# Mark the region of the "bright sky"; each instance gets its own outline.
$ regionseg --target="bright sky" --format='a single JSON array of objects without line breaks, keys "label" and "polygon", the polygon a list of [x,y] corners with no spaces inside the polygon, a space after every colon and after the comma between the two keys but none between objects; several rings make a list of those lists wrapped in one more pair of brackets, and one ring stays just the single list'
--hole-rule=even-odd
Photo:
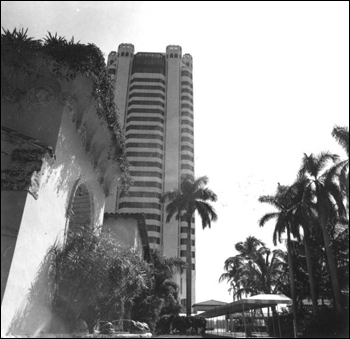
[{"label": "bright sky", "polygon": [[216,207],[220,220],[209,229],[203,231],[198,218],[196,245],[197,271],[196,302],[212,299],[231,301],[227,283],[217,283],[226,258],[235,255],[234,244],[252,235],[263,240],[272,248],[273,222],[260,229],[257,223],[263,214],[273,210],[269,206],[260,204],[257,200],[260,195],[274,193],[278,183],[291,184],[295,178],[303,155],[328,150],[346,156],[330,134],[334,125],[349,126],[349,1],[274,2],[224,1],[98,1],[1,1],[1,22],[4,29],[28,28],[29,36],[42,39],[49,31],[68,38],[72,36],[83,43],[94,43],[107,55],[121,43],[133,43],[136,52],[165,52],[166,46],[173,44],[181,45],[183,53],[189,53],[193,56],[194,66],[195,164],[196,175],[206,175],[210,178],[209,186],[218,194],[219,200]]}]

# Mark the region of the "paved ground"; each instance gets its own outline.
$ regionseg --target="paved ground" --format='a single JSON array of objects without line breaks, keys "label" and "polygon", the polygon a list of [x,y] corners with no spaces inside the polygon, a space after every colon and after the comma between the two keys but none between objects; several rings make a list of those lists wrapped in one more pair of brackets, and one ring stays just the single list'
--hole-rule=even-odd
[{"label": "paved ground", "polygon": [[153,338],[185,338],[183,339],[188,338],[202,338],[202,336],[200,335],[182,335],[176,334],[178,335],[167,335],[153,336]]},{"label": "paved ground", "polygon": [[[213,334],[209,333],[205,333],[204,337],[209,338],[223,337],[240,338],[245,338],[246,336],[244,332],[228,333],[221,333],[218,337],[217,334],[213,332]],[[186,335],[182,335],[176,334],[178,335],[167,335],[153,336],[153,338],[200,338],[204,338],[200,335],[191,335],[193,336]],[[254,333],[254,337],[256,337],[269,338],[267,334],[268,333]]]}]

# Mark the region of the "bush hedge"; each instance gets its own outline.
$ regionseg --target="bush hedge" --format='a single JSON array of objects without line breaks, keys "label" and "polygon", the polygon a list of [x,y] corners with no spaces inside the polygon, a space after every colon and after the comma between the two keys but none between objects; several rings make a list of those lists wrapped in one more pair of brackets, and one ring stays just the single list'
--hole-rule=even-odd
[{"label": "bush hedge", "polygon": [[192,334],[205,333],[207,320],[205,318],[201,317],[188,316],[170,315],[163,315],[157,323],[156,330],[158,334]]}]

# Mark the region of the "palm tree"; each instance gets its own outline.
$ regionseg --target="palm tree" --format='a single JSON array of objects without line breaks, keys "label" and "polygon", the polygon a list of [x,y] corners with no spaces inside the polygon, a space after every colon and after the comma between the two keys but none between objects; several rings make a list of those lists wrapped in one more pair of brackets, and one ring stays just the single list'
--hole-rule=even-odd
[{"label": "palm tree", "polygon": [[[64,327],[68,331],[73,331],[79,319],[83,319],[88,325],[90,332],[100,320],[112,321],[124,319],[124,305],[135,300],[146,286],[149,269],[145,261],[140,258],[134,251],[122,245],[106,231],[99,234],[98,229],[93,229],[81,227],[71,233],[64,245],[57,243],[51,246],[39,268],[35,279],[28,293],[28,302],[23,311],[24,313],[19,312],[11,327],[11,333],[21,332],[26,328],[28,320],[25,314],[36,314],[38,305],[46,305],[60,321],[55,321],[52,325],[59,324],[60,328]],[[32,321],[38,321],[38,328],[42,322],[39,316]],[[52,326],[51,331],[58,330]]]},{"label": "palm tree", "polygon": [[[317,211],[314,204],[309,203],[308,208],[304,208],[303,201],[303,190],[305,183],[305,178],[300,178],[289,188],[288,193],[291,200],[292,223],[295,225],[299,225],[303,230],[303,237],[302,241],[304,247],[306,263],[308,273],[313,311],[315,316],[318,312],[318,304],[316,292],[316,285],[314,277],[314,270],[312,261],[312,257],[310,249],[311,233],[314,228],[317,221]],[[294,230],[297,234],[297,238],[300,239],[299,228],[294,226]]]},{"label": "palm tree", "polygon": [[337,165],[340,170],[339,177],[340,183],[343,190],[344,188],[348,202],[349,200],[349,131],[348,127],[343,127],[335,126],[332,131],[332,135],[336,140],[344,149],[347,155],[347,159],[343,161],[342,161]]},{"label": "palm tree", "polygon": [[[173,274],[178,271],[185,269],[186,263],[178,257],[174,257],[168,258],[162,256],[157,252],[152,253],[153,273],[154,285],[152,293],[156,297],[164,299],[164,306],[172,306],[171,303],[177,304],[178,285],[172,280]],[[181,308],[179,304],[179,312]],[[168,307],[169,310],[172,307]]]},{"label": "palm tree", "polygon": [[234,296],[241,297],[242,293],[254,295],[261,293],[269,294],[276,293],[279,287],[280,278],[283,273],[283,251],[279,250],[272,251],[265,246],[265,244],[255,237],[249,236],[244,242],[240,242],[235,245],[236,250],[240,253],[235,256],[228,258],[225,262],[224,268],[227,272],[223,273],[220,277],[219,282],[226,280],[230,283],[232,288],[234,288]]},{"label": "palm tree", "polygon": [[225,280],[230,284],[229,292],[233,291],[232,292],[233,300],[234,302],[237,297],[237,300],[241,299],[243,291],[247,292],[246,286],[242,286],[243,282],[242,283],[243,269],[244,259],[240,255],[236,255],[225,260],[224,267],[225,273],[222,273],[219,279],[219,283]]},{"label": "palm tree", "polygon": [[329,222],[332,216],[342,217],[345,213],[345,209],[340,189],[336,182],[334,181],[335,167],[325,170],[331,161],[334,163],[338,161],[338,156],[327,152],[323,152],[316,156],[312,154],[310,156],[304,155],[299,173],[299,178],[307,178],[304,182],[304,193],[302,202],[305,207],[315,202],[318,215],[318,219],[321,227],[331,279],[334,297],[334,301],[336,309],[339,314],[343,314],[343,308],[341,302],[341,294],[336,264],[333,252],[331,238],[329,232]]},{"label": "palm tree", "polygon": [[172,279],[173,275],[176,271],[180,271],[185,268],[186,263],[177,257],[173,257],[167,258],[163,256],[158,252],[152,252],[150,260],[150,274],[148,283],[146,288],[143,289],[141,294],[134,300],[130,306],[130,313],[128,318],[147,323],[154,332],[156,324],[162,314],[180,314],[181,306],[178,300],[178,286]]},{"label": "palm tree", "polygon": [[260,227],[264,226],[266,222],[267,222],[273,219],[276,219],[275,229],[273,235],[273,242],[276,247],[277,243],[277,239],[281,244],[281,236],[285,231],[287,234],[287,249],[289,272],[289,278],[291,291],[291,295],[293,303],[292,308],[293,312],[294,326],[294,333],[296,333],[297,316],[296,297],[295,292],[294,271],[291,242],[291,230],[294,226],[292,222],[292,215],[290,211],[292,204],[291,200],[288,194],[289,187],[278,184],[277,193],[273,196],[260,196],[258,200],[263,203],[268,203],[275,207],[279,211],[265,214],[260,220],[259,223]]},{"label": "palm tree", "polygon": [[211,227],[211,221],[217,221],[217,215],[214,208],[212,206],[208,201],[215,202],[217,199],[217,195],[211,190],[205,187],[208,183],[208,179],[206,176],[200,177],[195,179],[192,175],[182,175],[178,190],[177,188],[165,193],[161,199],[162,203],[168,202],[166,209],[167,215],[166,222],[169,222],[175,214],[177,220],[183,217],[187,222],[188,227],[187,232],[187,250],[186,259],[187,263],[186,272],[186,312],[189,317],[191,314],[191,305],[192,295],[191,291],[192,287],[192,267],[191,244],[191,222],[193,214],[197,211],[202,221],[202,228]]},{"label": "palm tree", "polygon": [[248,236],[244,242],[239,242],[235,244],[235,248],[239,253],[240,256],[245,258],[246,257],[255,256],[255,255],[258,251],[259,247],[262,248],[266,248],[265,243],[253,236]]}]

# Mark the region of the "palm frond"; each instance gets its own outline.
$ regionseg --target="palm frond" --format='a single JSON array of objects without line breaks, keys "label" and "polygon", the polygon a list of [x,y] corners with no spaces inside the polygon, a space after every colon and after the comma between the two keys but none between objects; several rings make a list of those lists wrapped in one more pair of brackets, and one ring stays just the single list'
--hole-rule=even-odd
[{"label": "palm frond", "polygon": [[322,152],[316,157],[316,161],[317,175],[314,177],[316,177],[328,166],[331,160],[334,163],[339,160],[339,156],[331,153],[327,151],[326,152]]},{"label": "palm frond", "polygon": [[202,220],[202,225],[203,229],[207,227],[207,225],[210,229],[211,225],[211,221],[212,221],[216,222],[218,218],[217,214],[213,206],[206,202],[202,201],[195,201],[195,203],[196,209],[199,215]]},{"label": "palm frond", "polygon": [[341,165],[340,177],[342,177],[346,178],[348,176],[349,166],[349,161],[347,160],[339,164]]},{"label": "palm frond", "polygon": [[346,215],[346,210],[343,201],[343,197],[341,192],[339,186],[332,182],[330,183],[328,183],[327,188],[328,193],[331,195],[335,202],[335,208],[331,208],[333,209],[337,209],[339,216],[343,217],[344,216]]},{"label": "palm frond", "polygon": [[221,275],[219,279],[219,282],[221,282],[225,280],[230,281],[232,279],[232,275],[231,277],[230,273],[226,272],[222,274]]},{"label": "palm frond", "polygon": [[195,199],[199,199],[205,201],[217,202],[217,195],[211,190],[207,188],[199,188],[199,189],[195,191],[194,198]]},{"label": "palm frond", "polygon": [[275,197],[277,196],[263,195],[265,196],[260,196],[258,199],[259,202],[263,203],[267,203],[273,206],[277,209],[280,210],[282,207],[279,200]]},{"label": "palm frond", "polygon": [[181,174],[180,187],[180,192],[183,194],[187,195],[191,195],[194,191],[194,179],[193,175],[189,174],[183,174],[182,176]]},{"label": "palm frond", "polygon": [[259,221],[259,226],[262,227],[269,221],[275,218],[278,218],[279,214],[279,212],[270,212],[272,213],[268,213],[263,216]]},{"label": "palm frond", "polygon": [[225,270],[230,270],[231,272],[236,271],[239,269],[241,265],[244,260],[240,255],[236,255],[238,256],[230,257],[225,260],[224,267]]},{"label": "palm frond", "polygon": [[170,222],[174,215],[176,218],[176,220],[180,220],[179,219],[186,209],[186,200],[184,200],[182,195],[180,194],[174,194],[174,200],[172,200],[166,205],[166,209],[167,215],[166,222]]},{"label": "palm frond", "polygon": [[204,187],[204,186],[208,184],[209,180],[207,176],[201,176],[203,177],[199,177],[194,180],[193,190],[195,191],[200,189]]},{"label": "palm frond", "polygon": [[306,175],[307,174],[312,175],[310,176],[316,177],[317,175],[316,157],[312,154],[311,153],[309,157],[305,152],[304,155],[302,159],[302,163],[300,168],[298,172],[298,177],[301,177]]},{"label": "palm frond", "polygon": [[346,152],[349,159],[349,128],[345,126],[343,127],[335,125],[333,129],[331,134],[339,144],[340,145],[341,145]]},{"label": "palm frond", "polygon": [[280,214],[277,220],[273,235],[273,243],[276,247],[277,243],[277,239],[280,244],[281,242],[281,236],[286,230],[288,226],[287,226],[284,214]]},{"label": "palm frond", "polygon": [[57,35],[57,31],[53,36],[49,31],[48,34],[44,39],[44,46],[48,46],[49,45],[53,47],[58,46],[64,46],[68,44],[68,43],[65,37],[59,36]]},{"label": "palm frond", "polygon": [[163,203],[170,201],[172,201],[179,197],[181,194],[181,193],[178,189],[174,189],[172,190],[167,192],[160,198],[160,202]]}]

